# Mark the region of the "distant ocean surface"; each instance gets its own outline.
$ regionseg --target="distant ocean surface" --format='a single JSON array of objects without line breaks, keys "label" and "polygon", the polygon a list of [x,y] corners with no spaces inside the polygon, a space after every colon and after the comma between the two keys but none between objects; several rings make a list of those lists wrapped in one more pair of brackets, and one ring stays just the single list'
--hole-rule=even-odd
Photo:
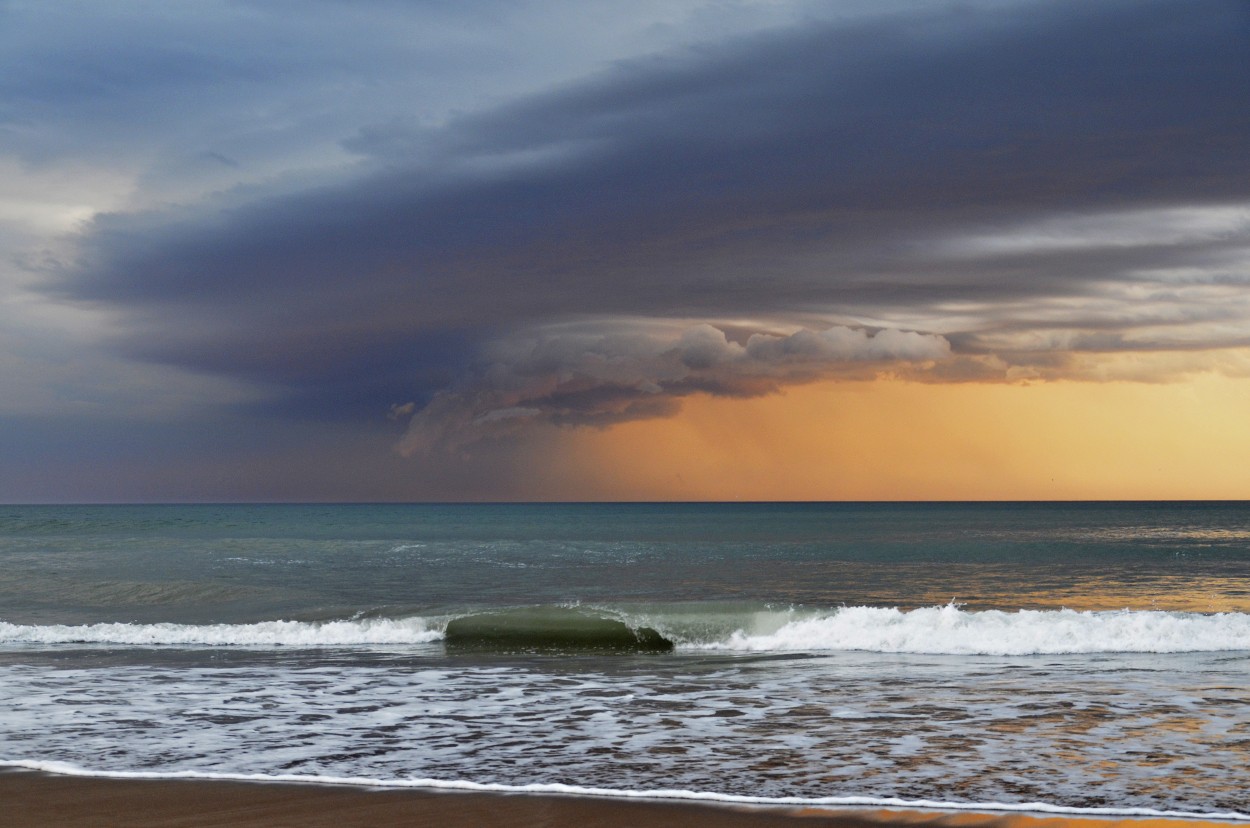
[{"label": "distant ocean surface", "polygon": [[1128,813],[1220,814],[1250,820],[1250,503],[1029,504],[760,504],[0,506],[0,764],[98,775],[308,779],[367,784],[555,790],[751,801],[875,804],[903,801],[965,807]]}]

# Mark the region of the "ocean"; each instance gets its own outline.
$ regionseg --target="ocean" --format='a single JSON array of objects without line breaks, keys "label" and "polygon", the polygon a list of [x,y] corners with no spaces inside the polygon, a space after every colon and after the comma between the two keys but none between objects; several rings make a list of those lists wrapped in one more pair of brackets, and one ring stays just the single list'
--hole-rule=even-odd
[{"label": "ocean", "polygon": [[0,506],[0,765],[101,776],[290,779],[355,784],[679,797],[740,802],[936,806],[1073,813],[1218,815],[1250,821],[1250,503],[807,504],[201,505]]}]

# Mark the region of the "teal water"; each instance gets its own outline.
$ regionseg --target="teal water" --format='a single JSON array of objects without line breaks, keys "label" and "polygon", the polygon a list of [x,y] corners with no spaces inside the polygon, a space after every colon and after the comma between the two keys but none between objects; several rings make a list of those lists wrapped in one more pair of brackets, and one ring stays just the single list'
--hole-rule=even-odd
[{"label": "teal water", "polygon": [[282,617],[319,618],[366,612],[454,611],[473,607],[582,601],[649,602],[747,601],[782,605],[925,607],[955,601],[975,610],[1035,608],[1225,610],[1250,611],[1250,591],[1242,579],[1250,542],[1250,508],[1242,504],[751,504],[199,506],[0,507],[0,597],[7,621],[51,623],[110,621],[240,622]]},{"label": "teal water", "polygon": [[[812,801],[851,798],[1250,814],[1250,507],[1242,503],[1022,504],[692,504],[0,506],[0,690],[9,706],[0,724],[0,761],[97,773],[330,776],[364,783],[533,785]],[[452,646],[465,629],[474,630],[472,646]]]}]

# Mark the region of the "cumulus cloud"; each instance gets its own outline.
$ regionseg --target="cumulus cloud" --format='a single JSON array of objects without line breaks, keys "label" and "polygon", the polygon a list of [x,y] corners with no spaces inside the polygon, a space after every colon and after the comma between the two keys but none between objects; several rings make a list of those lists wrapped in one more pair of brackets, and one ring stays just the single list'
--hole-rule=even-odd
[{"label": "cumulus cloud", "polygon": [[[487,351],[489,361],[456,388],[442,391],[412,418],[399,450],[407,455],[459,449],[482,440],[509,435],[538,423],[596,426],[674,413],[681,397],[698,392],[724,396],[755,396],[772,392],[786,385],[839,375],[865,375],[897,363],[926,366],[951,357],[950,343],[942,336],[894,329],[869,330],[838,326],[818,331],[802,329],[786,335],[754,332],[741,342],[729,338],[723,329],[706,322],[682,327],[652,324],[606,326],[620,329],[606,334],[594,327],[580,330],[566,326],[494,343]],[[394,410],[410,411],[408,403]]]}]

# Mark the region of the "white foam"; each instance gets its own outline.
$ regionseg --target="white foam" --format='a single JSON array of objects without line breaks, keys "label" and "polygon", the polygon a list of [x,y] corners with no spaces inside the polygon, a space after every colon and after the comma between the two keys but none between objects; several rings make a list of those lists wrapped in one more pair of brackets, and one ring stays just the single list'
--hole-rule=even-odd
[{"label": "white foam", "polygon": [[881,807],[964,811],[1052,814],[1109,817],[1139,817],[1243,821],[1250,821],[1250,814],[1239,812],[1192,812],[1143,808],[1068,807],[1046,803],[955,802],[870,796],[782,797],[771,798],[679,789],[640,790],[587,787],[558,783],[536,783],[520,785],[426,778],[386,779],[290,774],[234,774],[195,771],[149,772],[94,770],[63,762],[27,760],[8,760],[0,758],[0,767],[20,768],[61,775],[102,778],[159,780],[188,779],[227,781],[245,781],[358,786],[376,788],[434,789],[480,792],[554,794],[608,798],[692,800],[730,804],[777,806],[823,806],[852,808]]},{"label": "white foam", "polygon": [[280,620],[246,624],[221,624],[199,625],[167,623],[148,624],[102,623],[83,625],[16,625],[0,621],[0,642],[53,645],[82,643],[142,646],[231,646],[308,648],[363,645],[384,645],[425,643],[442,638],[441,629],[431,629],[429,619],[417,618],[394,619],[372,618],[318,622],[305,622]]},{"label": "white foam", "polygon": [[[672,638],[681,650],[721,650],[751,652],[791,651],[810,652],[833,651],[967,655],[1005,655],[1119,653],[1176,653],[1250,650],[1250,613],[1210,614],[1127,610],[1108,612],[1060,610],[966,611],[953,604],[905,611],[890,608],[846,607],[825,612],[789,612],[758,613],[733,632],[682,634],[679,623],[667,623],[660,617],[644,619]],[[22,625],[0,622],[0,644],[97,644],[135,646],[290,647],[305,648],[419,644],[442,640],[447,618],[408,617],[307,622],[278,620],[246,624],[154,624]]]},{"label": "white foam", "polygon": [[1154,611],[1081,612],[1065,610],[1003,612],[995,611],[968,612],[952,605],[903,611],[888,608],[850,607],[790,621],[772,633],[734,632],[727,640],[700,645],[700,649],[751,651],[866,651],[890,653],[973,655],[1083,654],[1120,652],[1143,653],[1170,653],[1250,650],[1250,615],[1239,613],[1206,614]]}]

